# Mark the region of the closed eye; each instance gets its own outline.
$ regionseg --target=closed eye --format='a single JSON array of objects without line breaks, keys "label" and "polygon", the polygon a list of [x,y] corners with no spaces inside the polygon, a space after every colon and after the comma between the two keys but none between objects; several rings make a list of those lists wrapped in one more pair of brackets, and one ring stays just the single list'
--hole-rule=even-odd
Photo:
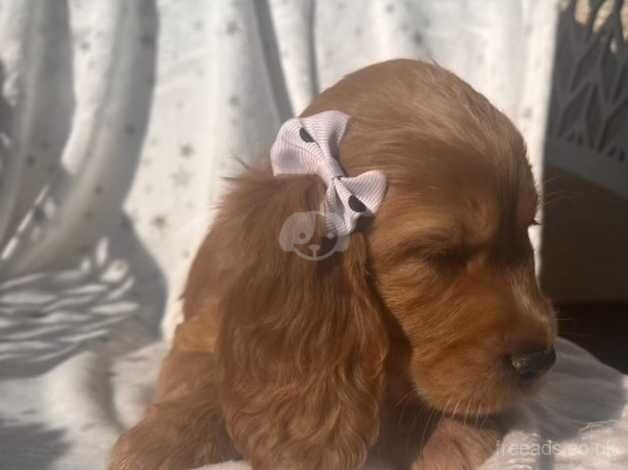
[{"label": "closed eye", "polygon": [[443,271],[452,272],[465,268],[469,262],[473,254],[472,250],[464,246],[444,248],[438,251],[428,252],[424,253],[426,260],[436,268]]}]

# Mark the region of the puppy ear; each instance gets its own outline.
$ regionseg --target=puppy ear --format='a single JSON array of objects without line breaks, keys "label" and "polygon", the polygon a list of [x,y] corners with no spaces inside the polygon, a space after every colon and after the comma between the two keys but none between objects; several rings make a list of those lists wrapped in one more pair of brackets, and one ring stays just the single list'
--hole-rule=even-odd
[{"label": "puppy ear", "polygon": [[[217,347],[222,376],[221,400],[228,430],[237,449],[258,469],[282,468],[299,469],[355,469],[365,461],[368,449],[377,439],[384,380],[384,363],[388,348],[388,340],[382,317],[371,289],[366,271],[367,247],[363,234],[354,232],[346,249],[319,261],[303,259],[292,249],[285,250],[286,240],[294,240],[294,234],[288,234],[285,224],[293,214],[318,210],[325,189],[317,177],[303,176],[276,178],[266,173],[237,180],[235,189],[227,198],[214,228],[225,231],[220,239],[230,238],[228,253],[235,273],[218,301],[222,319]],[[326,238],[323,229],[311,231],[309,218],[305,228],[313,237],[309,243],[323,246]]]}]

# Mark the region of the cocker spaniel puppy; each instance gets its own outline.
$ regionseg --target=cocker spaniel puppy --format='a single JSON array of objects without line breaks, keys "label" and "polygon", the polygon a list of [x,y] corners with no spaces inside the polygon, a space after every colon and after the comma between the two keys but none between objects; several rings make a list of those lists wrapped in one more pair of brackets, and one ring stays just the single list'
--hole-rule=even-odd
[{"label": "cocker spaniel puppy", "polygon": [[[499,416],[538,388],[539,379],[555,360],[556,317],[537,285],[528,228],[533,224],[538,200],[522,137],[507,118],[462,80],[436,65],[408,60],[396,60],[371,66],[349,75],[317,97],[300,118],[334,110],[349,118],[347,129],[327,142],[344,174],[352,178],[370,171],[385,178],[385,194],[365,217],[351,218],[343,244],[322,220],[330,183],[318,174],[274,174],[268,157],[236,178],[192,266],[184,296],[184,321],[177,329],[174,344],[162,367],[156,400],[141,423],[122,436],[114,447],[111,470],[182,469],[232,459],[247,459],[256,470],[342,470],[359,468],[370,454],[400,469],[476,469],[493,451],[504,430]],[[317,146],[317,136],[303,128],[299,132],[303,142]],[[315,214],[290,227],[287,221],[296,214]],[[352,210],[365,212],[365,201],[347,201]]]}]

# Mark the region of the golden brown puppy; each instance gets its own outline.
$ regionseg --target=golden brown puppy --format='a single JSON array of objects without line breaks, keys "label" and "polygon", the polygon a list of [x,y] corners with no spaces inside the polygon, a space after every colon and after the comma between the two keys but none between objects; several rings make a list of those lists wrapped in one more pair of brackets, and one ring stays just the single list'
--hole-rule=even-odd
[{"label": "golden brown puppy", "polygon": [[[471,87],[439,66],[408,60],[396,60],[371,66],[350,75],[320,95],[302,115],[337,109],[351,116],[350,127],[340,146],[340,161],[348,176],[375,169],[385,173],[389,189],[375,218],[361,221],[346,250],[314,263],[281,248],[277,240],[283,224],[295,212],[318,211],[325,189],[318,176],[272,176],[268,159],[236,179],[193,265],[185,292],[185,322],[177,328],[174,346],[162,367],[157,398],[142,422],[121,437],[114,449],[111,470],[181,469],[236,458],[245,458],[258,470],[340,470],[360,468],[369,452],[401,469],[474,469],[490,455],[500,436],[499,414],[530,394],[554,360],[555,316],[536,284],[528,227],[534,223],[537,197],[522,138],[509,120]],[[322,229],[311,243],[323,245]]]}]

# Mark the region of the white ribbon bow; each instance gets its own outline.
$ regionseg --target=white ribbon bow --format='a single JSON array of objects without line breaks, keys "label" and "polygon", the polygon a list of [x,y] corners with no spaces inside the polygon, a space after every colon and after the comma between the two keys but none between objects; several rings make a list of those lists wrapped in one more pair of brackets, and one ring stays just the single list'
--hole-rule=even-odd
[{"label": "white ribbon bow", "polygon": [[325,200],[321,212],[336,214],[334,228],[338,237],[349,235],[355,228],[358,219],[362,216],[373,216],[381,205],[386,189],[386,179],[381,171],[371,170],[354,177],[346,177],[338,161],[340,142],[347,128],[349,116],[339,111],[327,111],[304,118],[293,118],[283,124],[271,149],[271,162],[274,175],[293,174],[315,174],[322,178],[327,188]]}]

